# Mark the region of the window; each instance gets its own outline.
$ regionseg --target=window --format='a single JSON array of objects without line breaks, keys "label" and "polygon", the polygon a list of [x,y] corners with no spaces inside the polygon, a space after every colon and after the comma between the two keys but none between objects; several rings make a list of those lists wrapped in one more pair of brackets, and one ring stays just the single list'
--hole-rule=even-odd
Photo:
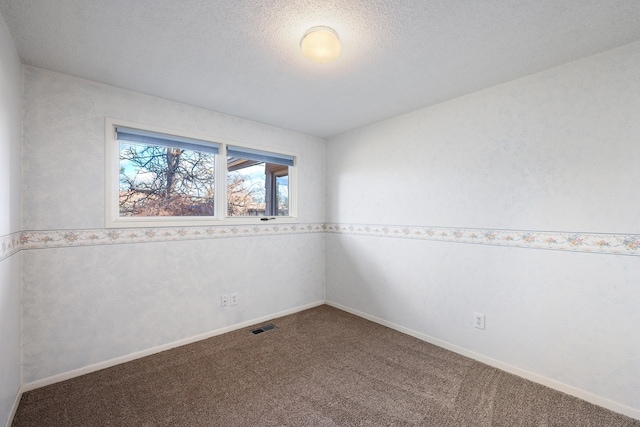
[{"label": "window", "polygon": [[269,153],[230,145],[227,149],[227,213],[229,217],[240,216],[289,216],[289,167],[294,165],[294,160],[292,156]]},{"label": "window", "polygon": [[116,127],[116,134],[119,145],[119,216],[129,217],[186,216],[215,216],[215,159],[219,146],[185,138],[164,135],[123,127]]},{"label": "window", "polygon": [[294,187],[295,155],[277,153],[213,140],[203,136],[165,130],[107,118],[106,205],[106,227],[136,227],[182,225],[212,225],[226,222],[241,223],[255,223],[262,220],[295,220]]}]

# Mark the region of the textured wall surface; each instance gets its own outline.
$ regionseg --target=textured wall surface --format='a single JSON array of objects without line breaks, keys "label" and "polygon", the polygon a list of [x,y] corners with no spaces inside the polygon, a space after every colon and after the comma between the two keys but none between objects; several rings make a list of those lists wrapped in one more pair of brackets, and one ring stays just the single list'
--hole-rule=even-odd
[{"label": "textured wall surface", "polygon": [[0,154],[0,219],[0,242],[4,256],[0,256],[0,425],[4,425],[10,414],[21,384],[20,365],[20,283],[21,255],[14,250],[21,223],[21,173],[22,87],[21,64],[4,21],[0,16]]},{"label": "textured wall surface", "polygon": [[100,228],[104,226],[104,186],[105,116],[171,129],[175,129],[276,149],[286,150],[299,154],[299,203],[298,215],[301,222],[324,222],[324,140],[153,97],[31,67],[25,67],[24,104],[24,135],[23,230],[34,230]]},{"label": "textured wall surface", "polygon": [[[327,148],[327,221],[340,231],[326,236],[327,300],[624,405],[640,413],[640,343],[634,330],[640,322],[638,279],[640,271],[636,256],[592,254],[491,246],[487,236],[509,236],[499,230],[519,230],[519,239],[532,229],[553,236],[563,233],[620,233],[630,238],[619,240],[629,255],[637,254],[640,208],[637,192],[640,158],[640,43],[630,45],[364,128],[329,140]],[[402,226],[450,227],[448,241],[420,240],[374,230],[403,230]],[[472,228],[488,245],[455,244],[457,227],[470,244],[467,231]],[[471,326],[474,311],[486,314],[486,331]]]},{"label": "textured wall surface", "polygon": [[628,196],[637,190],[640,124],[635,113],[640,109],[640,44],[636,43],[593,58],[561,67],[380,123],[331,140],[331,158],[327,160],[328,222],[569,231],[640,233],[638,198]]},{"label": "textured wall surface", "polygon": [[[25,268],[23,280],[24,379],[26,383],[194,336],[324,299],[324,270],[323,266],[324,234],[309,235],[271,236],[233,238],[229,239],[65,248],[22,252]],[[238,293],[238,305],[220,309],[220,295]]]},{"label": "textured wall surface", "polygon": [[[173,241],[157,241],[142,239],[142,243],[116,244],[103,245],[91,241],[92,246],[76,246],[23,251],[23,375],[26,383],[173,342],[260,317],[324,300],[324,236],[321,232],[291,233],[280,231],[266,235],[194,240],[176,231]],[[299,153],[299,224],[322,223],[324,219],[324,144],[323,140],[68,76],[25,66],[24,101],[24,229],[66,235],[69,243],[86,234],[85,229],[99,230],[104,227],[104,142],[105,116],[173,129],[177,129]],[[220,309],[220,295],[238,292],[238,306]]]}]

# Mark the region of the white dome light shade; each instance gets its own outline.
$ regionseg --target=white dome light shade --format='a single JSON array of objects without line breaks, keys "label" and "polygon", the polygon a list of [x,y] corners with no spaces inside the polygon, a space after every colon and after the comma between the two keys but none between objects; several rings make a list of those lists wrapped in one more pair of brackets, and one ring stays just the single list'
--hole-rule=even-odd
[{"label": "white dome light shade", "polygon": [[341,48],[337,33],[332,29],[328,27],[313,27],[306,32],[303,37],[300,44],[303,55],[311,61],[318,63],[327,63],[336,60],[340,54]]}]

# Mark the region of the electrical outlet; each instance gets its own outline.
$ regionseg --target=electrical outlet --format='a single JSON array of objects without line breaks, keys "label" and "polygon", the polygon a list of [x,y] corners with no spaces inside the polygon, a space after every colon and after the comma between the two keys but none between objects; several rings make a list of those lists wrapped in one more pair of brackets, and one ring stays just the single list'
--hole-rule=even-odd
[{"label": "electrical outlet", "polygon": [[229,305],[229,295],[222,295],[221,298],[221,307],[228,307]]},{"label": "electrical outlet", "polygon": [[231,293],[230,296],[230,306],[237,305],[238,301],[238,297],[237,293]]},{"label": "electrical outlet", "polygon": [[485,315],[481,313],[474,313],[474,327],[480,329],[484,330],[485,328]]}]

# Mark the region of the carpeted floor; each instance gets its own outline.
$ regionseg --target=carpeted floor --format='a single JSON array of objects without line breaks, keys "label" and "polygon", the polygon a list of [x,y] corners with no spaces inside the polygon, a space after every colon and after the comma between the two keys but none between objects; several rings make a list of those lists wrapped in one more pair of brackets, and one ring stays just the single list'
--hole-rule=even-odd
[{"label": "carpeted floor", "polygon": [[277,329],[255,335],[250,332],[254,327],[243,329],[25,393],[22,398],[12,426],[363,426],[590,426],[607,427],[640,426],[640,422],[488,366],[328,306],[319,307],[274,320]]}]

